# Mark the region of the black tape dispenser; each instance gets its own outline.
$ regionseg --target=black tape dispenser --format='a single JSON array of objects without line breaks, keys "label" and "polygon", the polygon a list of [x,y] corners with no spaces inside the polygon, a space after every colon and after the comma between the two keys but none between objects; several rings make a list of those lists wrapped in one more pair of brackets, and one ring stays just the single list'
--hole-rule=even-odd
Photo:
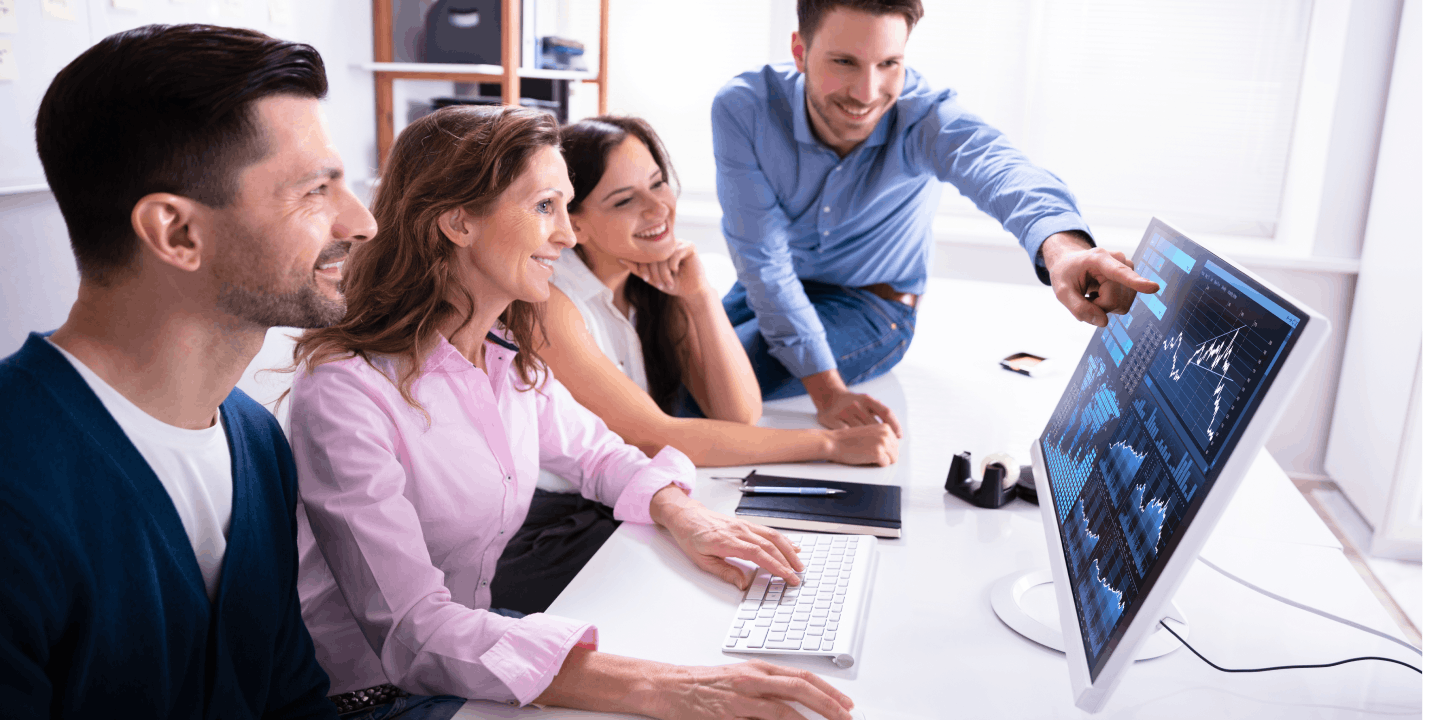
[{"label": "black tape dispenser", "polygon": [[982,478],[977,480],[971,475],[971,454],[966,451],[954,456],[945,485],[948,492],[979,507],[991,509],[1002,507],[1019,495],[1031,502],[1036,502],[1032,469],[1029,465],[1019,465],[1014,458],[1004,453],[995,453],[987,456],[982,463]]}]

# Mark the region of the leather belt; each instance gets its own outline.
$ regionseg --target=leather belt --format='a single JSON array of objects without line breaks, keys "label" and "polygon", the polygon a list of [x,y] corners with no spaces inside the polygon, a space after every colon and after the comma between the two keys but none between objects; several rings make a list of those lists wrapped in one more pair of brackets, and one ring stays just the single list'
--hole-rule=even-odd
[{"label": "leather belt", "polygon": [[356,691],[330,696],[329,700],[334,704],[341,715],[356,712],[399,699],[410,696],[408,692],[402,690],[391,684],[385,684]]},{"label": "leather belt", "polygon": [[917,308],[921,295],[910,293],[897,292],[893,287],[886,283],[878,283],[858,288],[869,292],[883,299],[901,303],[912,308]]}]

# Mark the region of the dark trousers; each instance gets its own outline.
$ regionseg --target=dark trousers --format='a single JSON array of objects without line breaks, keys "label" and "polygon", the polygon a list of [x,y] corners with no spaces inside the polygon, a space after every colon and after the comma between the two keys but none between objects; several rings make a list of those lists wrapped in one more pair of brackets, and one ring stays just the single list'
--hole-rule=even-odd
[{"label": "dark trousers", "polygon": [[496,574],[491,584],[491,606],[527,614],[545,611],[621,523],[614,518],[612,509],[574,493],[556,493],[537,489],[524,524],[507,545],[498,562]]},{"label": "dark trousers", "polygon": [[[811,281],[802,281],[804,290],[817,312],[842,379],[847,386],[875,378],[889,370],[902,359],[913,338],[917,310],[902,303],[885,299],[865,290]],[[764,400],[770,400],[804,395],[806,391],[801,381],[769,353],[768,345],[759,328],[759,321],[748,303],[745,288],[738,281],[721,302],[751,362]]]}]

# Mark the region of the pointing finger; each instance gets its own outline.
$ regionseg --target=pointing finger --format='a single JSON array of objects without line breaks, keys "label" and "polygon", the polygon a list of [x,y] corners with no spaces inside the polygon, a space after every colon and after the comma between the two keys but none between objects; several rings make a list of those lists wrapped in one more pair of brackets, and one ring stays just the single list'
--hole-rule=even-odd
[{"label": "pointing finger", "polygon": [[1117,282],[1135,291],[1146,293],[1153,293],[1158,292],[1160,288],[1159,284],[1140,275],[1125,263],[1108,256],[1105,262],[1100,263],[1096,274],[1102,282],[1107,280]]}]

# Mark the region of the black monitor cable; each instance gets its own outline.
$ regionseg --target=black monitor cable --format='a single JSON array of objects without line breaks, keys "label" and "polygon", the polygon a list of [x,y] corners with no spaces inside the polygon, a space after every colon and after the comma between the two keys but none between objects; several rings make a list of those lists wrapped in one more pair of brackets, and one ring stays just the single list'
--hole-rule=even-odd
[{"label": "black monitor cable", "polygon": [[1423,675],[1422,670],[1412,665],[1392,658],[1375,656],[1356,657],[1323,664],[1288,665],[1257,668],[1245,668],[1235,669],[1222,667],[1216,664],[1201,654],[1165,622],[1166,618],[1161,620],[1160,625],[1172,634],[1189,650],[1207,664],[1219,671],[1230,673],[1250,673],[1294,669],[1312,669],[1332,667],[1349,663],[1370,660],[1388,662],[1403,666]]},{"label": "black monitor cable", "polygon": [[[1421,649],[1405,641],[1383,632],[1289,599],[1255,585],[1225,570],[1202,556],[1199,561],[1231,580],[1261,594],[1283,603],[1397,643],[1423,656]],[[1202,655],[1162,619],[1159,623],[1196,656],[1216,670],[1232,673],[1249,673],[1291,669],[1313,669],[1333,667],[1349,663],[1368,660],[1387,662],[1403,666],[1423,675],[1423,670],[1415,666],[1389,657],[1369,656],[1351,658],[1323,664],[1286,665],[1272,667],[1235,669],[1221,667]]]}]

